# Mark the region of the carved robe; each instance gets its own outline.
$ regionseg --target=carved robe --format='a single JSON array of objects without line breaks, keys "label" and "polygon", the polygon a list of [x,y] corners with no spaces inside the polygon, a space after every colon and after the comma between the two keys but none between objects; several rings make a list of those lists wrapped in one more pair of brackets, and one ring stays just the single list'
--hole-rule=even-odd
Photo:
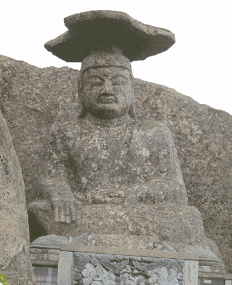
[{"label": "carved robe", "polygon": [[72,192],[75,198],[84,204],[98,203],[127,204],[147,203],[152,204],[163,203],[167,202],[177,204],[187,205],[187,196],[176,149],[169,129],[164,124],[153,121],[148,121],[142,122],[129,119],[120,125],[104,126],[95,124],[87,119],[83,119],[78,122],[68,122],[61,124],[55,124],[52,129],[49,148],[45,170],[42,181],[43,197],[53,193],[63,196],[70,196]]}]

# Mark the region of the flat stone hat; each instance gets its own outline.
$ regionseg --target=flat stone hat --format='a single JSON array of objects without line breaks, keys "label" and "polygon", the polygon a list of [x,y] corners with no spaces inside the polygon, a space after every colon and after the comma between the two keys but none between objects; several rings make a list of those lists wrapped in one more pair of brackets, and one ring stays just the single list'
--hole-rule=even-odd
[{"label": "flat stone hat", "polygon": [[81,62],[93,52],[93,47],[110,46],[114,47],[115,46],[119,47],[123,55],[129,59],[130,61],[143,60],[150,56],[152,56],[165,51],[171,47],[175,42],[175,37],[173,33],[168,30],[144,24],[134,19],[127,14],[123,12],[104,10],[95,10],[72,15],[64,19],[65,24],[68,29],[68,31],[45,44],[45,48],[59,58],[68,62]]}]

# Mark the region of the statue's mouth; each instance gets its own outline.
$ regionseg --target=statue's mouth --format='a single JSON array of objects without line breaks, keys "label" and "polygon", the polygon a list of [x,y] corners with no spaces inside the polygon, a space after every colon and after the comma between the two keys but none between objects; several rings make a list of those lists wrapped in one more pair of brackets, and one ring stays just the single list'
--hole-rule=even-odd
[{"label": "statue's mouth", "polygon": [[107,104],[109,103],[113,103],[117,102],[117,101],[114,95],[105,93],[103,94],[102,94],[98,97],[97,102],[99,103],[103,103]]}]

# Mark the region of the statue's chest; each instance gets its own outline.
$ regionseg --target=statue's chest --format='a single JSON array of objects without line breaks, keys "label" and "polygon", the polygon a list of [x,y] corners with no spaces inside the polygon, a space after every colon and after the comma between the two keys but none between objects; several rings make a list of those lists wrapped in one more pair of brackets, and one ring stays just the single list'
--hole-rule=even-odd
[{"label": "statue's chest", "polygon": [[85,172],[87,176],[96,176],[106,175],[111,176],[120,175],[120,173],[127,172],[131,154],[131,144],[132,134],[133,130],[116,128],[109,129],[101,130],[96,130],[89,132],[82,130],[79,136],[74,142],[71,149],[71,153],[76,162],[79,172]]},{"label": "statue's chest", "polygon": [[156,140],[150,141],[150,139],[137,130],[136,126],[132,126],[129,128],[125,129],[118,128],[95,130],[90,131],[85,129],[80,132],[73,142],[71,149],[71,156],[75,159],[77,180],[81,185],[83,181],[92,187],[94,185],[103,184],[107,185],[114,184],[126,184],[138,181],[142,181],[147,178],[157,176],[159,164],[158,161],[158,153],[159,153]]}]

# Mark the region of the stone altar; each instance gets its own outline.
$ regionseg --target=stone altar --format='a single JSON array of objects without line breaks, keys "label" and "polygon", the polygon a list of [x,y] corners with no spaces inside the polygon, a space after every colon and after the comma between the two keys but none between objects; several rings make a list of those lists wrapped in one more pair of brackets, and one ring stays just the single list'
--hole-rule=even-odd
[{"label": "stone altar", "polygon": [[[169,130],[162,124],[150,121],[140,122],[135,119],[133,87],[133,78],[129,61],[123,54],[131,60],[138,60],[165,50],[174,43],[173,34],[166,30],[152,28],[142,24],[124,14],[107,11],[93,11],[66,17],[66,25],[70,31],[45,46],[60,58],[70,61],[83,60],[81,75],[79,81],[79,94],[81,102],[80,122],[71,121],[61,122],[53,126],[47,163],[40,184],[40,197],[46,200],[30,203],[29,210],[31,215],[47,233],[65,234],[75,237],[87,232],[94,232],[96,246],[110,245],[120,247],[125,242],[131,248],[138,246],[145,250],[156,247],[161,250],[192,252],[198,252],[201,260],[199,269],[204,271],[204,266],[209,266],[220,273],[224,273],[224,266],[219,251],[213,241],[205,238],[201,215],[195,208],[187,206],[187,195],[175,147]],[[120,38],[110,38],[103,27],[115,28],[117,22],[128,26],[128,40],[138,45],[130,52],[128,48],[129,42],[120,45]],[[76,39],[83,34],[83,27],[87,28],[89,39],[80,42]],[[80,58],[75,56],[79,50]],[[40,243],[37,239],[33,246]],[[93,34],[90,31],[95,27]]]}]

